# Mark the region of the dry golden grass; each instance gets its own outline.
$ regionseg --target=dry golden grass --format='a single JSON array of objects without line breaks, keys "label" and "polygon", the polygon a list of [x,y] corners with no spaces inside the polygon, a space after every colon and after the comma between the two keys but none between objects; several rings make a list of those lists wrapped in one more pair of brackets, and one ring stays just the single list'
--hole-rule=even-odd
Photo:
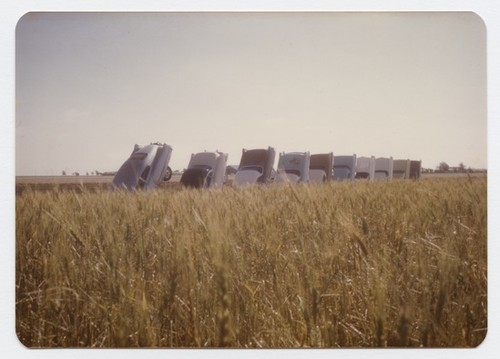
[{"label": "dry golden grass", "polygon": [[338,183],[304,186],[260,186],[242,189],[226,187],[219,191],[199,190],[162,190],[146,193],[63,191],[41,192],[26,190],[16,198],[16,330],[21,342],[30,347],[273,347],[474,347],[481,343],[487,332],[487,199],[485,178],[463,178],[367,183]]}]

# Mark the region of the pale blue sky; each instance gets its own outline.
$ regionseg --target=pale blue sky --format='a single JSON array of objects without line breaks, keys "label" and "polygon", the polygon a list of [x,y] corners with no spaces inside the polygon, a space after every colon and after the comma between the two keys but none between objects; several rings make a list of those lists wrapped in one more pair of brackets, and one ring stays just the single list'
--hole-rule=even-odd
[{"label": "pale blue sky", "polygon": [[19,21],[16,33],[16,175],[33,175],[117,170],[130,153],[135,143],[166,142],[174,147],[170,166],[175,169],[186,168],[191,152],[217,149],[229,153],[229,163],[238,165],[242,149],[273,146],[279,151],[303,151],[382,156],[421,159],[425,168],[433,168],[442,160],[455,167],[460,162],[480,169],[487,167],[486,64],[486,30],[480,18],[472,13],[229,13],[28,13]]}]

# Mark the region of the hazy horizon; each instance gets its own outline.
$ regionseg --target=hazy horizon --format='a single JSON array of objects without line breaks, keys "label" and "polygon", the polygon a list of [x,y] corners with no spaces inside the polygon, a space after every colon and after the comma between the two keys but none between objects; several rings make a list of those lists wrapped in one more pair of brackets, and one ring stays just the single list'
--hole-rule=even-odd
[{"label": "hazy horizon", "polygon": [[481,19],[472,12],[274,13],[82,13],[27,13],[20,19],[16,31],[16,175],[58,175],[62,172],[116,171],[127,158],[135,143],[164,142],[174,147],[170,164],[173,170],[186,168],[191,153],[218,150],[229,153],[228,164],[239,164],[242,148],[275,147],[278,152],[287,151],[333,152],[337,155],[349,155],[420,159],[424,168],[434,168],[443,161],[454,167],[462,163],[467,167],[487,169],[486,30]]}]

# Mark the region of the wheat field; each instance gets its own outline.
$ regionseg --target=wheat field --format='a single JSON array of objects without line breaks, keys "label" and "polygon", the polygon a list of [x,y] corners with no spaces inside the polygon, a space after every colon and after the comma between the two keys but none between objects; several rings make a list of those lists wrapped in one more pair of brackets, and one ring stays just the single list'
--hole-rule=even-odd
[{"label": "wheat field", "polygon": [[258,186],[246,188],[225,187],[221,190],[163,189],[147,193],[67,191],[57,190],[43,192],[27,189],[16,197],[16,333],[23,344],[29,347],[234,347],[238,348],[361,347],[476,347],[485,338],[487,330],[487,181],[485,177],[411,181],[338,183],[311,185]]}]

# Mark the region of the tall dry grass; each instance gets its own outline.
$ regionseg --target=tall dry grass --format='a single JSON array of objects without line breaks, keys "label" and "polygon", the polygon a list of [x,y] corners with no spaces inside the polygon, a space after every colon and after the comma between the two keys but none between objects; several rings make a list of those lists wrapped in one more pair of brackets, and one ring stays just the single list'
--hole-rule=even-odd
[{"label": "tall dry grass", "polygon": [[487,332],[487,231],[486,178],[474,179],[444,179],[382,183],[337,183],[303,186],[260,186],[242,189],[161,191],[134,194],[114,192],[84,193],[57,191],[42,193],[28,190],[16,197],[16,330],[21,342],[30,347],[285,347],[474,347],[481,343]]}]

